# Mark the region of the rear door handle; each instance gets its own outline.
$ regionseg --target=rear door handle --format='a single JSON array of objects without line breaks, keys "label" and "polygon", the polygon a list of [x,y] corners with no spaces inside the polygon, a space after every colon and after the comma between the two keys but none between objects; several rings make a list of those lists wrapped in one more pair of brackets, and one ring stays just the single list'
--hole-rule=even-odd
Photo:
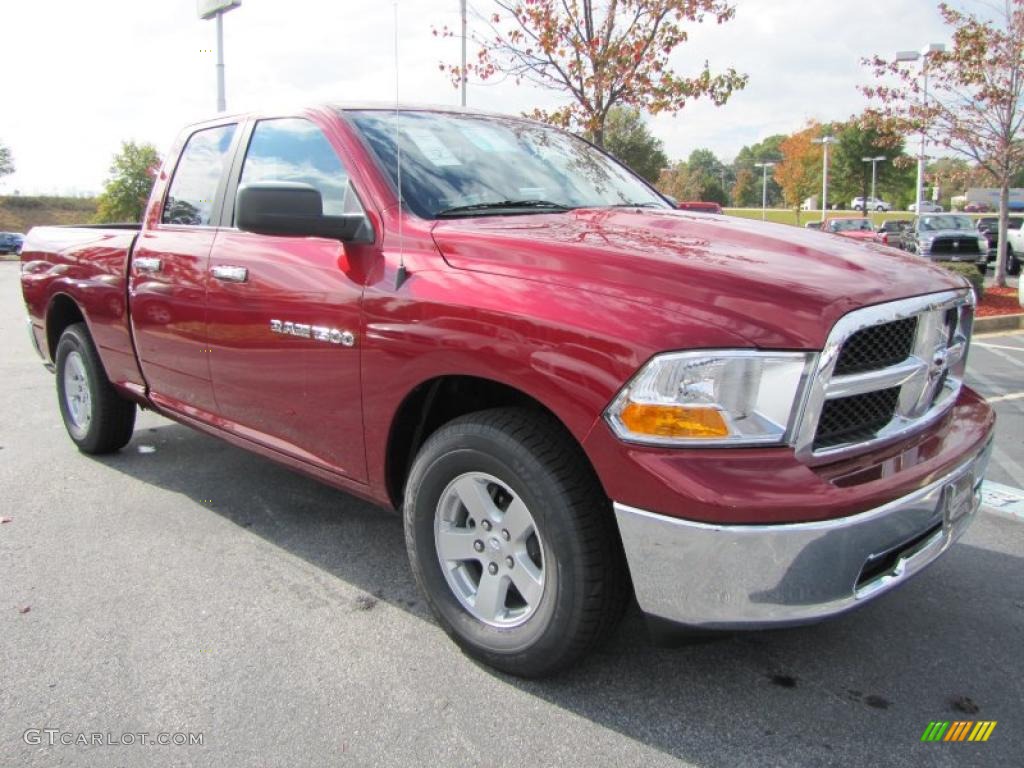
[{"label": "rear door handle", "polygon": [[222,265],[211,267],[211,274],[216,279],[228,282],[242,283],[247,282],[248,276],[248,269],[244,267]]},{"label": "rear door handle", "polygon": [[147,273],[156,273],[161,271],[162,267],[162,263],[161,259],[153,257],[141,257],[133,259],[133,264],[137,272]]}]

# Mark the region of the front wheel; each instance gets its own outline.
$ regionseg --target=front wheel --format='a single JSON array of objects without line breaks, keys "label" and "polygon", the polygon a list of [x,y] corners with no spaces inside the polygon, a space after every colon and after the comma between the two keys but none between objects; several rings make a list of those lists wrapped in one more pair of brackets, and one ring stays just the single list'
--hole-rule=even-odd
[{"label": "front wheel", "polygon": [[56,354],[56,382],[60,411],[69,436],[82,452],[92,454],[110,453],[119,450],[130,440],[134,428],[136,404],[122,398],[115,390],[107,377],[85,323],[68,326],[60,338]]},{"label": "front wheel", "polygon": [[572,664],[604,638],[621,618],[628,592],[628,576],[610,505],[579,447],[551,417],[523,409],[507,408],[477,412],[450,422],[428,438],[414,462],[406,488],[404,514],[407,548],[414,576],[443,628],[466,653],[499,670],[524,677],[547,676]]},{"label": "front wheel", "polygon": [[1006,270],[1008,275],[1015,276],[1019,275],[1021,270],[1021,265],[1016,255],[1012,249],[1008,249]]}]

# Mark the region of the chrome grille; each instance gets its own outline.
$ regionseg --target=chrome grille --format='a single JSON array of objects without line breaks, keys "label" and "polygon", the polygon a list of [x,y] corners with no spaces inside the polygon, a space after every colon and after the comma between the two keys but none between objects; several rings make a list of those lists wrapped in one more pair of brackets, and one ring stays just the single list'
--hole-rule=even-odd
[{"label": "chrome grille", "polygon": [[900,388],[892,387],[888,389],[846,397],[827,400],[824,405],[816,434],[814,445],[815,450],[831,447],[835,445],[872,439],[880,429],[884,428],[892,419],[899,396]]},{"label": "chrome grille", "polygon": [[969,291],[949,291],[861,309],[842,317],[833,329],[820,356],[796,436],[797,455],[809,463],[820,463],[867,450],[878,444],[900,438],[917,431],[940,416],[953,404],[962,384],[973,317],[973,293]]},{"label": "chrome grille", "polygon": [[978,241],[976,236],[970,237],[939,237],[934,240],[929,250],[933,254],[976,254],[980,253]]},{"label": "chrome grille", "polygon": [[834,375],[844,375],[883,368],[904,361],[911,352],[917,326],[917,316],[866,328],[855,333],[843,343],[834,370]]}]

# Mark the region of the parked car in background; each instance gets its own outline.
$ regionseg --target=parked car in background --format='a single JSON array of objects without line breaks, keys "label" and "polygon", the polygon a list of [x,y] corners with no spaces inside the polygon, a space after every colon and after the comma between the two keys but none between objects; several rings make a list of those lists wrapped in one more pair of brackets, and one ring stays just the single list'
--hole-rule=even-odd
[{"label": "parked car in background", "polygon": [[849,218],[834,218],[827,220],[823,230],[840,236],[858,240],[875,240],[875,231],[870,221],[865,218]]},{"label": "parked car in background", "polygon": [[887,212],[892,210],[892,204],[878,198],[872,197],[865,198],[861,196],[857,196],[851,202],[851,208],[858,211],[871,210],[881,212]]},{"label": "parked car in background", "polygon": [[13,253],[20,253],[24,240],[24,235],[12,232],[0,232],[0,253],[8,254]]},{"label": "parked car in background", "polygon": [[909,219],[891,219],[883,221],[876,231],[875,236],[875,240],[885,245],[906,250],[905,240],[912,223]]},{"label": "parked car in background", "polygon": [[[920,213],[941,213],[945,211],[942,206],[930,201],[924,200],[926,201],[922,201]],[[916,203],[912,203],[908,206],[908,210],[912,212],[918,212]]]},{"label": "parked car in background", "polygon": [[963,208],[963,211],[969,213],[988,213],[991,209],[987,203],[979,202],[967,202]]},{"label": "parked car in background", "polygon": [[974,263],[982,274],[986,271],[988,258],[988,240],[975,229],[973,220],[967,216],[955,214],[921,215],[915,221],[909,236],[906,240],[908,250],[932,261]]},{"label": "parked car in background", "polygon": [[[980,218],[976,220],[976,228],[988,241],[988,264],[995,263],[997,252],[999,218],[994,216]],[[1009,234],[1015,230],[1020,230],[1024,221],[1024,217],[1018,216],[1009,216],[1008,221],[1007,260],[1007,273],[1011,275],[1018,275],[1020,271],[1020,259],[1024,254],[1020,248],[1014,249],[1010,242]]]},{"label": "parked car in background", "polygon": [[685,201],[677,203],[677,208],[682,210],[718,214],[723,212],[720,204],[716,202],[696,201]]}]

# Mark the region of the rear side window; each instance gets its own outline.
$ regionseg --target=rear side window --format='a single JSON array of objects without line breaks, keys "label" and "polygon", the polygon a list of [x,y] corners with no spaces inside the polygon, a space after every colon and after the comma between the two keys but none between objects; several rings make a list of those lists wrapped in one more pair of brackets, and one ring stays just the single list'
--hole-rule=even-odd
[{"label": "rear side window", "polygon": [[198,131],[189,138],[177,166],[164,207],[162,218],[162,223],[205,226],[211,223],[214,200],[218,186],[229,158],[229,153],[236,125],[225,125]]},{"label": "rear side window", "polygon": [[260,121],[255,127],[244,162],[240,183],[245,184],[275,181],[297,182],[311,185],[320,192],[323,202],[323,214],[328,215],[339,215],[347,213],[361,213],[362,209],[350,185],[348,175],[336,153],[320,129],[308,120],[299,118],[284,118]]}]

